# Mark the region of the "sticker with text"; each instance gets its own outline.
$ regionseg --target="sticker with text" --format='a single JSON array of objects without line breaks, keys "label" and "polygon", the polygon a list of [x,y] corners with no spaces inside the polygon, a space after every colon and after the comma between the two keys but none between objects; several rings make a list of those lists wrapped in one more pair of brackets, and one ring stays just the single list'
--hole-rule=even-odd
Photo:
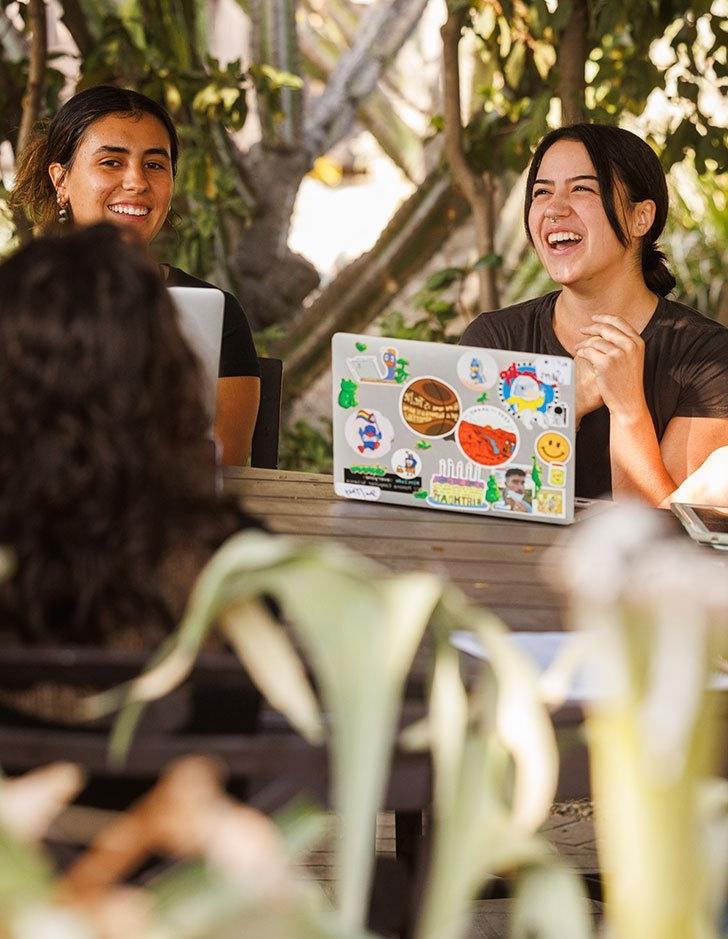
[{"label": "sticker with text", "polygon": [[572,381],[573,360],[569,358],[557,357],[548,356],[537,358],[534,363],[538,380],[546,384],[553,385],[569,385]]},{"label": "sticker with text", "polygon": [[508,414],[491,405],[483,404],[473,406],[465,411],[457,427],[456,436],[457,445],[465,457],[482,466],[499,466],[510,462],[516,453],[520,441],[519,431],[515,422]]},{"label": "sticker with text", "polygon": [[440,438],[451,434],[460,416],[461,408],[459,397],[453,388],[442,380],[431,377],[422,377],[413,381],[404,388],[400,402],[401,415],[405,424],[418,435],[430,438]]},{"label": "sticker with text", "polygon": [[381,495],[381,489],[374,486],[355,484],[342,483],[337,481],[334,486],[336,495],[343,497],[359,499],[367,501],[375,501],[379,499]]},{"label": "sticker with text", "polygon": [[469,462],[440,459],[438,473],[433,475],[430,482],[428,504],[437,507],[451,507],[487,510],[488,506],[485,495],[486,485],[481,476],[481,469]]}]

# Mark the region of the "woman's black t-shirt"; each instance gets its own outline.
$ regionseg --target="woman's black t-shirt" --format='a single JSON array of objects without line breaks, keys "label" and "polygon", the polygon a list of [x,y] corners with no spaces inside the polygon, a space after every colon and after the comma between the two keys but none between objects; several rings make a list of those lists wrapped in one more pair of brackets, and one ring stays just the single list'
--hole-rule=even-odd
[{"label": "woman's black t-shirt", "polygon": [[[260,377],[260,370],[252,334],[245,314],[240,304],[232,294],[223,290],[225,299],[222,342],[219,371],[219,377],[238,377],[245,376]],[[196,287],[217,289],[213,285],[191,275],[178,268],[166,265],[168,272],[166,283],[169,287]]]},{"label": "woman's black t-shirt", "polygon": [[[728,329],[710,320],[686,305],[661,297],[654,313],[641,334],[645,344],[644,379],[645,395],[658,440],[662,438],[672,417],[695,417],[728,418]],[[559,291],[500,310],[481,314],[465,329],[461,343],[472,346],[568,356],[553,330],[553,315]],[[576,495],[584,497],[597,497],[611,494],[611,472],[609,448],[610,418],[606,405],[583,417],[576,439]]]}]

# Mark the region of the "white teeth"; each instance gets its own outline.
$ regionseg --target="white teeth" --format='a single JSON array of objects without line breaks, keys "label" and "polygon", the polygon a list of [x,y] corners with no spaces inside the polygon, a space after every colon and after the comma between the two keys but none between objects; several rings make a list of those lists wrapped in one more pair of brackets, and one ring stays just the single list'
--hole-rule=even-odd
[{"label": "white teeth", "polygon": [[548,235],[547,240],[550,245],[567,241],[580,242],[583,237],[574,232],[557,232]]},{"label": "white teeth", "polygon": [[141,206],[129,206],[111,205],[108,209],[117,214],[124,214],[134,216],[144,216],[148,214],[150,210],[148,208]]}]

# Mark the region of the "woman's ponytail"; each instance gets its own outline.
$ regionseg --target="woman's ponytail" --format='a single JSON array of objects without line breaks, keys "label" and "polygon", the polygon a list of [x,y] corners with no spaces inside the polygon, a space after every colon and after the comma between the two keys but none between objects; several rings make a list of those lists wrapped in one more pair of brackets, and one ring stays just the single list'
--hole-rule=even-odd
[{"label": "woman's ponytail", "polygon": [[648,243],[645,239],[642,246],[642,271],[648,289],[661,296],[666,296],[676,285],[676,280],[668,267],[665,255],[657,246],[655,242]]}]

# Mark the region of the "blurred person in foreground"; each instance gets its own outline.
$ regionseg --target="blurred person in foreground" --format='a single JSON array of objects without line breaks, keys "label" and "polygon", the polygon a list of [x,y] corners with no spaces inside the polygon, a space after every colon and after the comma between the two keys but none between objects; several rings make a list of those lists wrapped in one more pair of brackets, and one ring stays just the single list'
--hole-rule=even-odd
[{"label": "blurred person in foreground", "polygon": [[180,333],[174,308],[156,267],[137,244],[116,227],[104,224],[34,241],[0,266],[0,479],[0,543],[13,550],[16,571],[0,588],[0,630],[21,643],[153,646],[177,625],[198,571],[227,536],[252,523],[230,499],[215,492],[209,417],[204,404],[201,367]]}]

